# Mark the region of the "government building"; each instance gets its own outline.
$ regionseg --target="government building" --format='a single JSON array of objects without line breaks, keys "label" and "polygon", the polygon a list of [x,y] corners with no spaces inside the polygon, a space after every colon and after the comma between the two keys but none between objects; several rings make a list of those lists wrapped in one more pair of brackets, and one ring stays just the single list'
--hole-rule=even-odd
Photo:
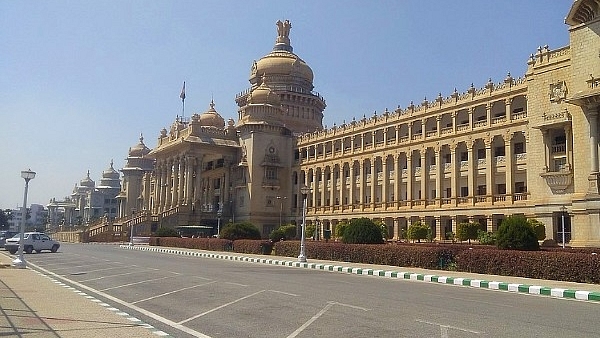
[{"label": "government building", "polygon": [[555,49],[543,46],[530,56],[525,74],[507,74],[505,78],[487,82],[483,88],[470,87],[464,92],[440,93],[435,99],[412,103],[408,106],[323,128],[326,100],[313,89],[313,71],[293,50],[290,40],[291,22],[277,22],[277,37],[272,51],[251,64],[248,88],[235,97],[238,108],[237,120],[224,121],[212,101],[205,112],[187,118],[179,117],[166,129],[159,131],[157,145],[150,150],[142,140],[130,149],[126,165],[122,170],[123,182],[117,198],[119,204],[118,217],[94,229],[91,236],[110,226],[135,227],[136,232],[150,233],[159,227],[204,226],[218,231],[224,223],[248,221],[257,226],[265,237],[282,223],[301,226],[304,195],[307,202],[306,222],[317,225],[318,233],[334,229],[339,222],[365,217],[385,222],[391,239],[401,239],[406,228],[416,221],[428,224],[436,240],[444,240],[462,222],[478,222],[484,230],[495,231],[505,217],[518,214],[541,221],[546,225],[546,238],[576,246],[600,246],[600,210],[598,120],[600,100],[600,6],[596,0],[575,0],[565,20],[569,33],[570,45]]}]

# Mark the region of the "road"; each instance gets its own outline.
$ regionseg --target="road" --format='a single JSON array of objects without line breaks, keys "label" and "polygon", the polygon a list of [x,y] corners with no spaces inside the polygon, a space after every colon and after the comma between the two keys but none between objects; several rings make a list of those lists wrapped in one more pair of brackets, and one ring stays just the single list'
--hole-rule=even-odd
[{"label": "road", "polygon": [[596,302],[578,301],[414,281],[337,273],[279,266],[121,249],[115,245],[73,244],[63,243],[59,252],[26,255],[27,262],[79,289],[94,295],[121,310],[133,314],[175,337],[442,337],[600,337],[600,329],[597,324],[600,305]]}]

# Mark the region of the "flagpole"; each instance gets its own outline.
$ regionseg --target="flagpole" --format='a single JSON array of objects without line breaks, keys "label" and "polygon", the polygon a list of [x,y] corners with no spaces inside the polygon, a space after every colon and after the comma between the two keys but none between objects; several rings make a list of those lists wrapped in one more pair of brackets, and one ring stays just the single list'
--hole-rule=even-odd
[{"label": "flagpole", "polygon": [[180,97],[182,100],[182,121],[184,120],[185,112],[185,100],[186,96],[185,89],[185,82],[184,80],[182,90],[180,96]]}]

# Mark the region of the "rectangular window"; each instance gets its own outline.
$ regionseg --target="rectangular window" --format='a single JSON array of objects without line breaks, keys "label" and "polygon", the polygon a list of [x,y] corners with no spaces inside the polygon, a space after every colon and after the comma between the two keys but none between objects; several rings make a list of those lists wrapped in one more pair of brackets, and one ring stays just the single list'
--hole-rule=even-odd
[{"label": "rectangular window", "polygon": [[467,197],[469,195],[468,188],[469,187],[461,187],[460,193],[461,191],[461,197]]},{"label": "rectangular window", "polygon": [[275,167],[266,167],[265,170],[265,177],[268,179],[277,179],[277,168]]},{"label": "rectangular window", "polygon": [[505,147],[503,146],[499,146],[501,147],[495,147],[494,154],[495,152],[495,156],[505,156]]},{"label": "rectangular window", "polygon": [[515,192],[518,193],[525,193],[527,190],[527,186],[526,188],[525,182],[516,182],[515,185]]},{"label": "rectangular window", "polygon": [[486,149],[478,149],[477,152],[477,158],[480,159],[485,159],[486,157]]},{"label": "rectangular window", "polygon": [[506,194],[506,185],[504,184],[497,184],[497,188],[496,189],[498,194]]},{"label": "rectangular window", "polygon": [[461,152],[460,155],[460,160],[463,161],[468,161],[468,152]]},{"label": "rectangular window", "polygon": [[451,188],[446,188],[446,197],[449,198],[451,197]]},{"label": "rectangular window", "polygon": [[450,163],[452,162],[451,158],[451,154],[446,154],[445,157],[445,163]]},{"label": "rectangular window", "polygon": [[479,185],[477,188],[477,194],[480,195],[486,195],[486,185]]}]

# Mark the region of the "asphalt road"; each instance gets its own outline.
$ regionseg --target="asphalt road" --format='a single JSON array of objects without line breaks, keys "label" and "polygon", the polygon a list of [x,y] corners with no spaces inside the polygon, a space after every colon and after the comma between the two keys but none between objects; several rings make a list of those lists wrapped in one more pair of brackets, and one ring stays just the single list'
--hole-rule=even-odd
[{"label": "asphalt road", "polygon": [[97,297],[122,310],[131,313],[175,337],[453,337],[600,337],[599,317],[600,305],[596,302],[579,301],[415,281],[354,275],[270,265],[156,253],[122,249],[115,245],[63,244],[59,252],[26,255],[26,259],[82,291],[95,293]]}]

